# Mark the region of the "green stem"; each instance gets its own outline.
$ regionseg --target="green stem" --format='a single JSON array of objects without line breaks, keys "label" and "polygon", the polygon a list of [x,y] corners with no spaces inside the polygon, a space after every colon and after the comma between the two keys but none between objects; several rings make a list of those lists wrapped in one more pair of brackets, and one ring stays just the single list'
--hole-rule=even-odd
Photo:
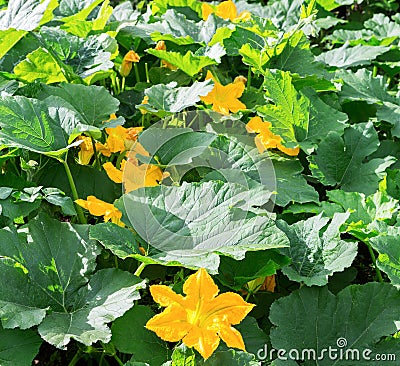
[{"label": "green stem", "polygon": [[119,268],[118,263],[118,258],[115,256],[114,255],[115,268],[119,269],[117,268]]},{"label": "green stem", "polygon": [[73,358],[68,365],[69,366],[75,366],[78,361],[80,360],[81,356],[81,351],[79,348],[78,350],[74,356]]},{"label": "green stem", "polygon": [[374,64],[373,71],[373,77],[375,78],[377,75],[378,71],[378,67],[375,65]]},{"label": "green stem", "polygon": [[140,81],[140,79],[138,67],[137,63],[134,63],[134,69],[136,81],[138,84]]},{"label": "green stem", "polygon": [[120,81],[118,75],[116,78],[117,94],[120,94],[121,92]]},{"label": "green stem", "polygon": [[142,262],[138,267],[134,273],[135,276],[139,277],[144,269],[147,265],[147,264]]},{"label": "green stem", "polygon": [[121,153],[118,157],[115,165],[117,169],[120,169],[122,161],[125,158],[127,151],[125,151]]},{"label": "green stem", "polygon": [[115,354],[114,353],[114,358],[120,366],[124,366],[124,364],[119,357]]},{"label": "green stem", "polygon": [[[72,193],[74,201],[78,200],[79,198],[74,180],[73,179],[70,169],[66,160],[67,158],[66,156],[65,160],[61,160],[61,161],[64,166],[67,176]],[[87,223],[85,216],[81,207],[75,201],[75,206],[79,221],[82,225]]]},{"label": "green stem", "polygon": [[122,77],[122,81],[121,90],[122,93],[125,89],[125,84],[126,78],[124,77]]},{"label": "green stem", "polygon": [[249,90],[251,85],[251,67],[248,68],[247,82],[246,89]]},{"label": "green stem", "polygon": [[111,84],[113,91],[114,95],[118,95],[118,92],[116,82],[116,77],[114,73],[110,75],[111,83]]},{"label": "green stem", "polygon": [[145,63],[145,67],[146,81],[148,83],[150,83],[149,72],[148,67],[148,63]]},{"label": "green stem", "polygon": [[373,249],[369,243],[366,243],[367,246],[372,260],[373,262],[374,267],[377,277],[377,278],[380,283],[384,283],[384,281],[381,272],[377,266],[376,263],[376,257],[374,252]]},{"label": "green stem", "polygon": [[95,141],[92,136],[90,136],[91,138],[92,146],[95,158],[95,164],[98,170],[101,170],[101,165],[99,159]]}]

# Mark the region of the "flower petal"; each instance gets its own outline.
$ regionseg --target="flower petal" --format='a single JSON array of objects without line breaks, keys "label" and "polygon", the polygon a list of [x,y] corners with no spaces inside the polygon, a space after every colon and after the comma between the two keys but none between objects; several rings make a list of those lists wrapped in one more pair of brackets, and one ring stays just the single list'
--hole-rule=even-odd
[{"label": "flower petal", "polygon": [[237,348],[242,350],[245,351],[245,347],[243,339],[240,332],[236,329],[232,327],[228,326],[221,326],[218,332],[218,333],[221,338],[226,344],[229,347]]},{"label": "flower petal", "polygon": [[183,291],[187,296],[188,307],[193,304],[195,308],[198,303],[203,302],[207,303],[211,301],[218,294],[219,290],[217,286],[211,277],[204,268],[200,268],[197,272],[188,277],[183,287]]},{"label": "flower petal", "polygon": [[165,307],[174,304],[172,303],[177,303],[181,305],[185,304],[184,303],[184,297],[181,295],[174,292],[170,287],[163,285],[153,285],[151,286],[150,287],[150,291],[154,301],[161,305]]},{"label": "flower petal", "polygon": [[229,1],[224,1],[217,6],[216,15],[224,19],[228,19],[233,20],[237,17],[237,10],[235,5],[232,0],[227,0]]},{"label": "flower petal", "polygon": [[103,166],[108,176],[113,182],[118,183],[122,183],[122,177],[123,173],[122,170],[117,169],[111,162],[106,162]]},{"label": "flower petal", "polygon": [[256,305],[248,303],[239,295],[235,293],[230,292],[226,292],[218,296],[211,302],[206,305],[203,309],[204,313],[207,313],[207,321],[208,323],[222,320],[230,324],[237,324],[241,322],[252,309]]},{"label": "flower petal", "polygon": [[205,359],[209,358],[216,349],[218,347],[220,339],[215,331],[193,326],[189,333],[184,337],[182,341],[189,347],[194,347],[201,355]]},{"label": "flower petal", "polygon": [[150,330],[155,332],[158,336],[164,340],[171,342],[176,342],[180,340],[186,336],[193,326],[187,322],[186,312],[184,308],[176,303],[169,306],[161,313],[156,315],[147,322],[145,327]]}]

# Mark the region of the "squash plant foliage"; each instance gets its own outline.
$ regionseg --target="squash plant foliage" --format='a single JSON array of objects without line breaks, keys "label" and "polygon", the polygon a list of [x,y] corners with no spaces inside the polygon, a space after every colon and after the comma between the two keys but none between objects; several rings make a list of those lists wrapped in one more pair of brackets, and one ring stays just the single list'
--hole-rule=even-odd
[{"label": "squash plant foliage", "polygon": [[400,90],[400,20],[397,1],[333,0],[271,0],[265,5],[244,0],[207,3],[195,0],[154,0],[137,4],[104,0],[0,0],[0,268],[0,365],[148,365],[152,366],[239,365],[396,365],[400,360]]}]

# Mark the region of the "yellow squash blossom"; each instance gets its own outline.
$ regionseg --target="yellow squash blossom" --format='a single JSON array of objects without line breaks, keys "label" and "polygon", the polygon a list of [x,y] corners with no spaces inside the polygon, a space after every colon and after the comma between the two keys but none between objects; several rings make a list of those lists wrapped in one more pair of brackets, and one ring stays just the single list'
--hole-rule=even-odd
[{"label": "yellow squash blossom", "polygon": [[78,141],[83,141],[79,146],[80,150],[78,153],[78,160],[79,164],[84,165],[88,165],[91,159],[94,154],[94,152],[92,140],[90,137],[84,136],[82,135],[77,138]]},{"label": "yellow squash blossom", "polygon": [[120,169],[116,168],[110,161],[102,165],[109,178],[116,183],[124,183],[125,192],[127,193],[138,188],[157,186],[161,180],[169,175],[168,173],[164,173],[158,166],[150,164],[144,164],[140,165],[136,157],[136,153],[146,153],[142,155],[148,155],[148,152],[141,147],[135,153],[131,152],[131,156],[135,157],[122,161]]},{"label": "yellow squash blossom", "polygon": [[140,61],[140,58],[138,54],[132,50],[130,50],[124,57],[120,68],[120,72],[121,76],[126,77],[130,74],[132,68],[132,64],[135,62],[136,63]]},{"label": "yellow squash blossom", "polygon": [[205,359],[209,358],[218,346],[221,339],[230,347],[246,350],[241,334],[232,325],[239,324],[252,309],[254,305],[244,301],[240,295],[230,292],[218,295],[219,290],[210,275],[202,268],[188,278],[183,287],[184,296],[175,293],[170,287],[162,285],[154,285],[149,288],[154,301],[167,308],[161,313],[156,315],[147,322],[146,328],[153,331],[162,339],[171,342],[176,342],[180,340],[188,347],[194,347]]},{"label": "yellow squash blossom", "polygon": [[145,164],[139,165],[133,164],[128,162],[125,166],[124,175],[124,184],[125,192],[129,192],[133,190],[144,187],[150,187],[157,186],[164,176],[162,170],[158,166],[150,164]]},{"label": "yellow squash blossom", "polygon": [[219,17],[225,19],[229,19],[232,21],[244,20],[248,20],[251,16],[250,12],[244,11],[238,15],[236,5],[230,0],[224,1],[215,7],[214,7],[207,3],[202,3],[202,16],[203,20],[207,20],[210,14],[215,13]]},{"label": "yellow squash blossom", "polygon": [[290,156],[297,156],[299,153],[299,147],[292,148],[288,148],[282,145],[282,140],[281,136],[273,134],[270,130],[272,124],[269,122],[263,122],[260,117],[256,116],[251,119],[247,124],[246,127],[249,132],[254,132],[258,133],[255,139],[256,146],[261,154],[265,149],[276,148],[286,154]]},{"label": "yellow squash blossom", "polygon": [[212,104],[212,109],[216,111],[225,115],[229,115],[229,111],[235,113],[242,109],[246,109],[246,105],[238,100],[242,95],[245,89],[245,85],[242,81],[238,81],[224,86],[215,80],[209,70],[207,73],[206,80],[211,78],[214,82],[214,86],[212,90],[204,97],[200,97],[201,100],[207,104]]},{"label": "yellow squash blossom", "polygon": [[137,138],[139,134],[143,129],[143,127],[137,127],[125,128],[121,126],[110,128],[106,128],[105,130],[108,135],[107,139],[105,144],[96,143],[96,149],[105,156],[109,157],[112,153],[123,152],[131,149]]},{"label": "yellow squash blossom", "polygon": [[116,168],[111,162],[106,162],[103,166],[108,176],[113,182],[118,183],[122,183],[123,179],[123,173],[126,162],[126,160],[121,161],[121,165],[120,169]]},{"label": "yellow squash blossom", "polygon": [[120,226],[125,226],[120,220],[122,216],[122,212],[117,209],[114,205],[103,201],[99,199],[94,196],[87,196],[87,200],[79,199],[75,201],[77,204],[86,209],[94,216],[103,216],[105,222],[110,221]]}]

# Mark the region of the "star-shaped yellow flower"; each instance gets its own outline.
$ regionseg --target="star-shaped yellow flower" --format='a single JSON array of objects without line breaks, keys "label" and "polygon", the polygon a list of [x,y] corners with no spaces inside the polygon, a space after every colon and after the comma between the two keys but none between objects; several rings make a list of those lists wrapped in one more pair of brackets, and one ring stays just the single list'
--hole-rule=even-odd
[{"label": "star-shaped yellow flower", "polygon": [[122,212],[117,209],[114,205],[106,202],[99,199],[94,196],[87,196],[87,200],[79,199],[75,201],[77,204],[86,209],[94,216],[103,216],[105,222],[110,221],[118,225],[125,226],[120,220],[122,216]]},{"label": "star-shaped yellow flower", "polygon": [[255,142],[258,149],[261,154],[265,149],[276,148],[286,154],[290,156],[297,156],[299,153],[299,147],[292,148],[288,148],[282,145],[282,140],[281,136],[273,134],[270,130],[272,124],[269,122],[263,122],[259,116],[254,117],[247,123],[246,127],[249,132],[255,132],[259,134],[255,138]]},{"label": "star-shaped yellow flower", "polygon": [[103,164],[103,166],[109,178],[116,183],[123,183],[125,190],[127,193],[133,190],[143,187],[148,187],[157,186],[161,180],[169,175],[168,173],[164,173],[158,166],[150,164],[143,164],[139,165],[139,161],[136,156],[138,154],[149,156],[149,154],[138,141],[136,142],[134,147],[126,156],[129,160],[122,160],[120,169],[118,169],[110,162]]},{"label": "star-shaped yellow flower", "polygon": [[224,1],[215,7],[214,7],[207,3],[202,3],[202,14],[203,20],[207,20],[210,14],[215,13],[217,16],[227,20],[228,18],[232,21],[244,20],[248,20],[251,16],[250,12],[244,11],[238,15],[236,5],[230,0]]},{"label": "star-shaped yellow flower", "polygon": [[121,126],[110,128],[104,128],[108,136],[105,144],[100,143],[96,143],[96,149],[105,156],[110,157],[112,153],[123,152],[131,149],[133,145],[137,139],[138,135],[143,129],[143,127],[137,127],[125,128]]},{"label": "star-shaped yellow flower", "polygon": [[154,285],[149,288],[154,301],[167,308],[161,313],[150,319],[146,324],[146,328],[153,331],[162,339],[171,342],[176,342],[180,340],[189,347],[194,347],[205,359],[209,358],[218,346],[221,339],[230,347],[246,350],[241,334],[232,325],[239,324],[251,310],[255,306],[244,301],[240,295],[230,292],[218,295],[219,290],[209,274],[202,268],[188,278],[183,287],[184,296],[177,294],[168,286],[160,285]]},{"label": "star-shaped yellow flower", "polygon": [[245,89],[245,85],[242,81],[238,81],[224,86],[215,80],[209,70],[207,73],[206,80],[211,78],[214,82],[214,87],[208,95],[204,97],[200,97],[201,100],[207,104],[212,104],[212,109],[216,111],[225,115],[229,115],[229,111],[235,113],[242,109],[246,109],[246,105],[238,100],[242,95]]},{"label": "star-shaped yellow flower", "polygon": [[125,192],[129,192],[137,189],[143,187],[151,187],[159,185],[163,178],[164,177],[163,172],[158,166],[150,164],[146,164],[138,165],[129,163],[125,165],[124,178],[124,184]]}]

